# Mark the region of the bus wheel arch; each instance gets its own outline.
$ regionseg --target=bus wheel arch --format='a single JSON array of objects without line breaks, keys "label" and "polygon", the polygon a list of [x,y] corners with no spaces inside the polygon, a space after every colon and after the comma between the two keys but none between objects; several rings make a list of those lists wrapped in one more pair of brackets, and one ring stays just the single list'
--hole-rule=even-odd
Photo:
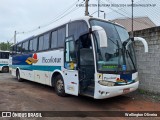
[{"label": "bus wheel arch", "polygon": [[9,67],[7,66],[3,66],[2,68],[2,72],[5,73],[9,72]]},{"label": "bus wheel arch", "polygon": [[56,94],[60,96],[65,97],[66,96],[65,89],[64,80],[62,74],[59,72],[54,72],[52,76],[52,85],[55,89]]},{"label": "bus wheel arch", "polygon": [[20,76],[20,72],[18,67],[16,70],[16,77],[18,81],[18,82],[22,82],[23,81],[21,77]]},{"label": "bus wheel arch", "polygon": [[53,73],[52,76],[51,80],[51,84],[54,88],[55,84],[55,78],[59,75],[61,74],[57,71]]}]

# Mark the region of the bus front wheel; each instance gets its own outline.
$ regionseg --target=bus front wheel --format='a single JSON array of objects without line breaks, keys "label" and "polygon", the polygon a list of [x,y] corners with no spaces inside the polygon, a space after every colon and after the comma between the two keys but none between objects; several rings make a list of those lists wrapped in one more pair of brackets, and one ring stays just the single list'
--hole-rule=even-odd
[{"label": "bus front wheel", "polygon": [[64,83],[63,79],[61,75],[58,75],[55,79],[55,90],[57,94],[58,95],[64,97],[66,96],[64,87]]},{"label": "bus front wheel", "polygon": [[21,77],[20,79],[20,74],[18,69],[16,72],[16,75],[18,82],[22,82],[23,81]]}]

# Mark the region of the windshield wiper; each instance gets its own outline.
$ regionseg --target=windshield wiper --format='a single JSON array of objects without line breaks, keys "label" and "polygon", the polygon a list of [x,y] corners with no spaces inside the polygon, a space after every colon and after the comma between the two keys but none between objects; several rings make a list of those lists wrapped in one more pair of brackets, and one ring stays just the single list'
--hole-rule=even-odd
[{"label": "windshield wiper", "polygon": [[[109,36],[108,39],[118,47],[119,43],[118,44],[113,41]],[[115,41],[118,42],[118,40]]]},{"label": "windshield wiper", "polygon": [[[115,51],[119,54],[117,55],[116,53],[116,56],[118,56],[118,67],[116,72],[118,73],[119,72],[120,60],[120,51],[122,51],[122,49],[120,47],[118,40],[116,40],[116,44],[111,38],[108,37],[108,38],[112,43],[116,45],[118,49]],[[118,51],[117,52],[117,50],[118,50]]]},{"label": "windshield wiper", "polygon": [[135,70],[136,70],[136,66],[130,53],[129,50],[126,50],[126,52],[129,56],[133,65]]},{"label": "windshield wiper", "polygon": [[123,45],[124,52],[128,54],[129,58],[130,58],[135,70],[136,70],[136,67],[132,57],[129,51],[129,50],[126,49],[126,44],[127,46],[128,42],[130,42],[131,39],[131,43],[135,40],[129,37],[128,39],[127,39],[122,43]]},{"label": "windshield wiper", "polygon": [[118,65],[117,74],[120,70],[119,71],[120,64],[120,50],[122,53],[122,49],[120,48],[118,40],[116,40],[118,48]]}]

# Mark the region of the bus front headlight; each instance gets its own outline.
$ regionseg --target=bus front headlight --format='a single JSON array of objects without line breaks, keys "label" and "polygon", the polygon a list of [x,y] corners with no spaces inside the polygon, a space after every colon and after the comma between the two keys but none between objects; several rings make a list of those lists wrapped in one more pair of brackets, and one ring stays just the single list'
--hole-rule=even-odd
[{"label": "bus front headlight", "polygon": [[106,80],[101,80],[97,82],[100,83],[98,84],[105,86],[114,86],[116,84],[114,82],[104,81]]}]

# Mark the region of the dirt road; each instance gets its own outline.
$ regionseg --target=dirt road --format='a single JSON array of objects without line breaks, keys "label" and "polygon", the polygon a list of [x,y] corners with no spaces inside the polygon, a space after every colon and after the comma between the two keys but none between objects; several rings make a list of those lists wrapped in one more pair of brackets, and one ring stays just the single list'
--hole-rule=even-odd
[{"label": "dirt road", "polygon": [[[32,82],[29,81],[19,82],[13,77],[10,74],[6,73],[0,73],[0,111],[107,111],[156,111],[160,111],[160,102],[156,101],[152,101],[152,100],[144,96],[145,95],[138,94],[135,92],[128,95],[121,96],[102,100],[94,100],[94,99],[82,96],[77,97],[75,96],[61,97],[57,96],[55,92],[52,87],[47,86]],[[103,118],[99,118],[95,117],[95,118],[91,117],[93,118],[85,118],[88,119],[94,120],[99,119],[105,119]],[[117,118],[121,120],[124,119],[128,119],[126,118]],[[159,119],[157,118],[153,118],[157,120]],[[132,119],[137,119],[135,118],[129,118]],[[0,118],[0,119],[4,119],[5,118]],[[144,118],[147,119],[151,119],[149,118]],[[51,119],[53,118],[49,118],[47,119]],[[56,119],[60,119],[62,118],[58,118]],[[72,118],[68,118],[66,119],[70,119]],[[114,120],[114,118],[110,118],[112,119]],[[39,118],[36,119],[39,120]],[[80,119],[82,118],[77,118]]]}]

